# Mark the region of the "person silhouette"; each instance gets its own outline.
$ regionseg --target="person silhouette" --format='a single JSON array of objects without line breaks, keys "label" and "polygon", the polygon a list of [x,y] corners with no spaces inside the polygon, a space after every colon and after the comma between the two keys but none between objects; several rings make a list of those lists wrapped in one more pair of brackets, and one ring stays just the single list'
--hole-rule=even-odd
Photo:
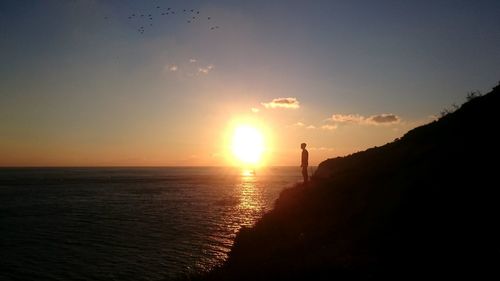
[{"label": "person silhouette", "polygon": [[308,181],[308,151],[304,148],[306,147],[306,143],[302,143],[301,146],[302,152],[301,163],[303,179],[304,181],[304,185],[307,185]]}]

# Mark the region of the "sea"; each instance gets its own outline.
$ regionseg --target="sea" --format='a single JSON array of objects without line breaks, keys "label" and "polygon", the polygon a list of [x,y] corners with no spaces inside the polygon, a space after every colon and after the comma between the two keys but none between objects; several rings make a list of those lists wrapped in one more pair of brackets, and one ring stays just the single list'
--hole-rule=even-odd
[{"label": "sea", "polygon": [[224,261],[228,256],[239,228],[252,226],[265,212],[270,210],[282,190],[293,185],[301,180],[300,167],[270,167],[254,169],[227,167],[184,167],[120,168],[0,168],[0,280],[170,280],[208,270]]}]

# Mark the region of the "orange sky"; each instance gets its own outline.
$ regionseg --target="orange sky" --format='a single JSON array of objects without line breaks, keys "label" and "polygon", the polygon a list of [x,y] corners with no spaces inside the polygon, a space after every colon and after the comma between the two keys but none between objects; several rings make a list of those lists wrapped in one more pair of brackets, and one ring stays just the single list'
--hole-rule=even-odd
[{"label": "orange sky", "polygon": [[[429,9],[427,2],[398,3],[388,2],[318,1],[313,5],[306,1],[171,1],[171,9],[180,11],[175,15],[162,15],[152,1],[9,1],[0,3],[0,26],[9,26],[0,31],[0,166],[152,166],[231,165],[235,163],[231,150],[232,133],[237,126],[249,124],[262,131],[265,143],[262,165],[300,165],[300,143],[307,142],[311,165],[316,165],[327,158],[344,155],[392,141],[414,127],[431,121],[443,109],[463,102],[468,90],[490,90],[500,76],[500,49],[498,1],[474,1],[457,5],[452,1],[441,1]],[[196,20],[182,12],[186,5],[200,12]],[[151,18],[131,18],[132,13],[151,13]]]}]

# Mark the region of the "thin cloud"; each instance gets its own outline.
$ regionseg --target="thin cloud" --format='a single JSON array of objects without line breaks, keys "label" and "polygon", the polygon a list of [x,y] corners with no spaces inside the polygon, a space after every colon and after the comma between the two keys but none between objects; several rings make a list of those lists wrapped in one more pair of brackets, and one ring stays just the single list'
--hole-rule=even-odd
[{"label": "thin cloud", "polygon": [[334,130],[338,128],[338,126],[336,125],[325,125],[321,126],[321,129],[326,130]]},{"label": "thin cloud", "polygon": [[366,118],[358,114],[350,114],[346,115],[338,114],[333,114],[330,120],[336,123],[362,123],[364,120]]},{"label": "thin cloud", "polygon": [[341,114],[335,114],[330,118],[325,120],[332,122],[336,124],[350,124],[373,125],[386,125],[398,123],[401,121],[400,117],[394,114],[389,114],[386,113],[374,115],[367,117],[357,114],[349,114],[345,115]]},{"label": "thin cloud", "polygon": [[259,109],[254,107],[250,109],[252,110],[251,111],[254,113],[257,113],[261,110]]},{"label": "thin cloud", "polygon": [[193,58],[189,59],[190,64],[191,63],[193,63],[197,62],[197,60]]},{"label": "thin cloud", "polygon": [[429,115],[428,117],[431,121],[435,121],[439,120],[439,116],[435,115]]},{"label": "thin cloud", "polygon": [[378,115],[374,115],[367,118],[367,122],[370,122],[376,124],[387,124],[398,123],[400,120],[401,119],[397,116],[393,114],[382,114]]},{"label": "thin cloud", "polygon": [[199,67],[198,70],[198,72],[203,74],[207,74],[215,67],[212,65],[208,65],[207,67],[203,68],[204,67]]},{"label": "thin cloud", "polygon": [[278,98],[274,99],[270,102],[266,103],[261,103],[264,107],[270,109],[279,108],[296,109],[300,107],[299,101],[296,98],[290,97],[286,98]]},{"label": "thin cloud", "polygon": [[178,66],[176,65],[170,65],[169,67],[168,65],[168,70],[174,72],[178,70]]},{"label": "thin cloud", "polygon": [[303,128],[309,130],[316,129],[316,127],[315,126],[311,124],[312,125],[308,125],[304,123],[299,121],[300,122],[297,122],[289,126],[286,127],[288,127]]}]

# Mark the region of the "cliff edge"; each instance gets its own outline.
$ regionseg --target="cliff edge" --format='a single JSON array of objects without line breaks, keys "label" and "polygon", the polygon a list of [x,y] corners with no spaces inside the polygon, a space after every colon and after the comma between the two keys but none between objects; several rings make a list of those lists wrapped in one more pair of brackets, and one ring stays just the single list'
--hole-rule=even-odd
[{"label": "cliff edge", "polygon": [[276,202],[274,210],[268,213],[252,228],[245,228],[240,231],[227,261],[203,277],[204,280],[286,280],[309,279],[340,280],[392,279],[405,280],[435,277],[442,278],[496,276],[500,258],[500,233],[497,226],[500,214],[498,168],[500,139],[497,132],[500,107],[500,85],[487,94],[472,98],[456,110],[429,124],[413,129],[400,138],[388,144],[344,157],[329,159],[320,164],[309,187],[297,186],[284,190]]}]

